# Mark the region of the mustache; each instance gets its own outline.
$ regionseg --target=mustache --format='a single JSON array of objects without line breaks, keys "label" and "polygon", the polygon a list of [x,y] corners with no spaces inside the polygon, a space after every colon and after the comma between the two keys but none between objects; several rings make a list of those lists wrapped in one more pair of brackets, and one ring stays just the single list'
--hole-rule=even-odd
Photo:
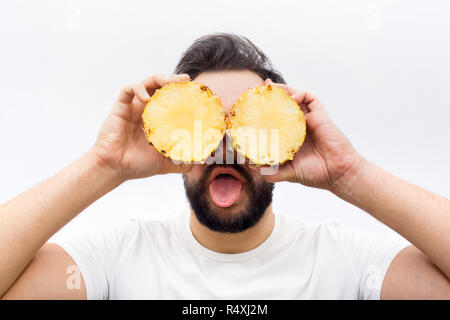
[{"label": "mustache", "polygon": [[230,167],[237,171],[249,184],[253,184],[253,178],[249,170],[244,165],[234,164],[212,164],[207,166],[202,175],[200,179],[200,183],[203,185],[205,184],[212,171],[216,168],[230,168]]},{"label": "mustache", "polygon": [[218,167],[227,168],[231,167],[239,173],[244,179],[246,183],[250,188],[254,188],[255,186],[254,180],[248,168],[245,167],[245,165],[233,164],[210,164],[209,166],[208,164],[200,177],[197,182],[193,183],[194,184],[189,184],[186,174],[183,174],[183,178],[184,186],[187,192],[194,195],[201,195],[206,193],[210,185],[207,185],[208,179],[213,170]]}]

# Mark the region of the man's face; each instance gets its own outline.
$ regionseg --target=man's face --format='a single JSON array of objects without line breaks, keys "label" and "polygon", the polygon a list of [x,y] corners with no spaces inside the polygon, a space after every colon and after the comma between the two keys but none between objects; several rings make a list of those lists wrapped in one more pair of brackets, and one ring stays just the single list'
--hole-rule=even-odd
[{"label": "man's face", "polygon": [[[273,184],[265,182],[261,175],[244,164],[237,164],[237,154],[232,150],[226,148],[224,143],[223,154],[223,164],[196,164],[188,174],[183,175],[184,183],[188,199],[199,222],[214,231],[234,233],[241,232],[255,225],[263,215],[265,211],[272,201]],[[206,85],[220,98],[224,108],[228,110],[240,95],[251,87],[264,85],[264,81],[256,74],[250,71],[222,71],[220,72],[205,72],[200,74],[193,80]],[[231,158],[234,158],[234,164],[228,164],[226,152],[232,153]]]}]

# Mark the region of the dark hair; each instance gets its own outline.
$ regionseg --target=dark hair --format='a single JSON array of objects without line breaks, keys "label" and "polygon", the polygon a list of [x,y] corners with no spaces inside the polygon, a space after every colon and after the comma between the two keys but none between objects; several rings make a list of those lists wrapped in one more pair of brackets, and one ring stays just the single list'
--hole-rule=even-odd
[{"label": "dark hair", "polygon": [[183,54],[175,70],[175,74],[188,74],[192,80],[203,71],[247,70],[250,70],[256,73],[264,80],[270,78],[273,82],[282,83],[286,83],[280,72],[274,69],[268,57],[246,37],[227,33],[217,33],[206,35],[196,40]]}]

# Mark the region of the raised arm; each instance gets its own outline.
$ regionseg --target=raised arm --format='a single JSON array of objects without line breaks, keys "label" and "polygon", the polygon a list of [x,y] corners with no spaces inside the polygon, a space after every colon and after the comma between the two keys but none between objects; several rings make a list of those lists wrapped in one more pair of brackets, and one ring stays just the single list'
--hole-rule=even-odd
[{"label": "raised arm", "polygon": [[162,156],[146,142],[141,125],[141,115],[146,103],[155,90],[166,83],[189,80],[187,75],[168,77],[152,76],[139,83],[127,86],[121,91],[117,100],[102,127],[94,147],[73,163],[52,177],[6,203],[0,206],[0,292],[0,297],[7,299],[37,298],[64,299],[81,299],[87,297],[82,279],[78,290],[67,287],[68,270],[74,263],[64,250],[54,244],[46,244],[49,238],[84,209],[99,198],[119,185],[126,180],[173,172],[187,172],[190,166],[178,166]]},{"label": "raised arm", "polygon": [[330,190],[346,201],[359,207],[400,234],[411,242],[415,247],[405,248],[396,258],[388,270],[382,289],[381,298],[443,298],[450,299],[450,200],[430,192],[396,177],[366,160],[361,158],[360,163],[338,180]]},{"label": "raised arm", "polygon": [[[329,190],[344,200],[357,206],[397,232],[413,244],[400,252],[389,267],[382,286],[381,299],[418,298],[450,298],[450,200],[413,185],[396,177],[371,163],[358,154],[347,139],[329,118],[321,102],[313,95],[304,91],[297,91],[287,85],[273,84],[283,88],[297,101],[305,113],[308,133],[304,144],[292,161],[281,167],[277,174],[264,176],[266,180],[271,182],[284,181],[296,182],[309,186]],[[273,83],[268,79],[267,83]]]}]

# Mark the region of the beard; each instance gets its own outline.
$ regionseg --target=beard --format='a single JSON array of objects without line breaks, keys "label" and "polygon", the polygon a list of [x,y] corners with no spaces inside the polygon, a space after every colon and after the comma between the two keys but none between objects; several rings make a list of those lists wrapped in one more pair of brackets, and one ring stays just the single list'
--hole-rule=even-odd
[{"label": "beard", "polygon": [[[201,176],[197,181],[193,182],[188,181],[187,175],[183,175],[184,185],[188,200],[199,222],[213,231],[225,233],[238,233],[246,230],[257,224],[272,201],[274,185],[273,183],[268,183],[263,180],[256,182],[246,168],[240,165],[226,165],[210,164],[204,171]],[[245,178],[246,182],[242,191],[246,191],[248,198],[243,208],[239,209],[235,213],[236,208],[231,207],[227,208],[221,208],[215,205],[210,201],[209,190],[209,185],[207,185],[208,178],[214,168],[221,166],[231,166]]]}]

